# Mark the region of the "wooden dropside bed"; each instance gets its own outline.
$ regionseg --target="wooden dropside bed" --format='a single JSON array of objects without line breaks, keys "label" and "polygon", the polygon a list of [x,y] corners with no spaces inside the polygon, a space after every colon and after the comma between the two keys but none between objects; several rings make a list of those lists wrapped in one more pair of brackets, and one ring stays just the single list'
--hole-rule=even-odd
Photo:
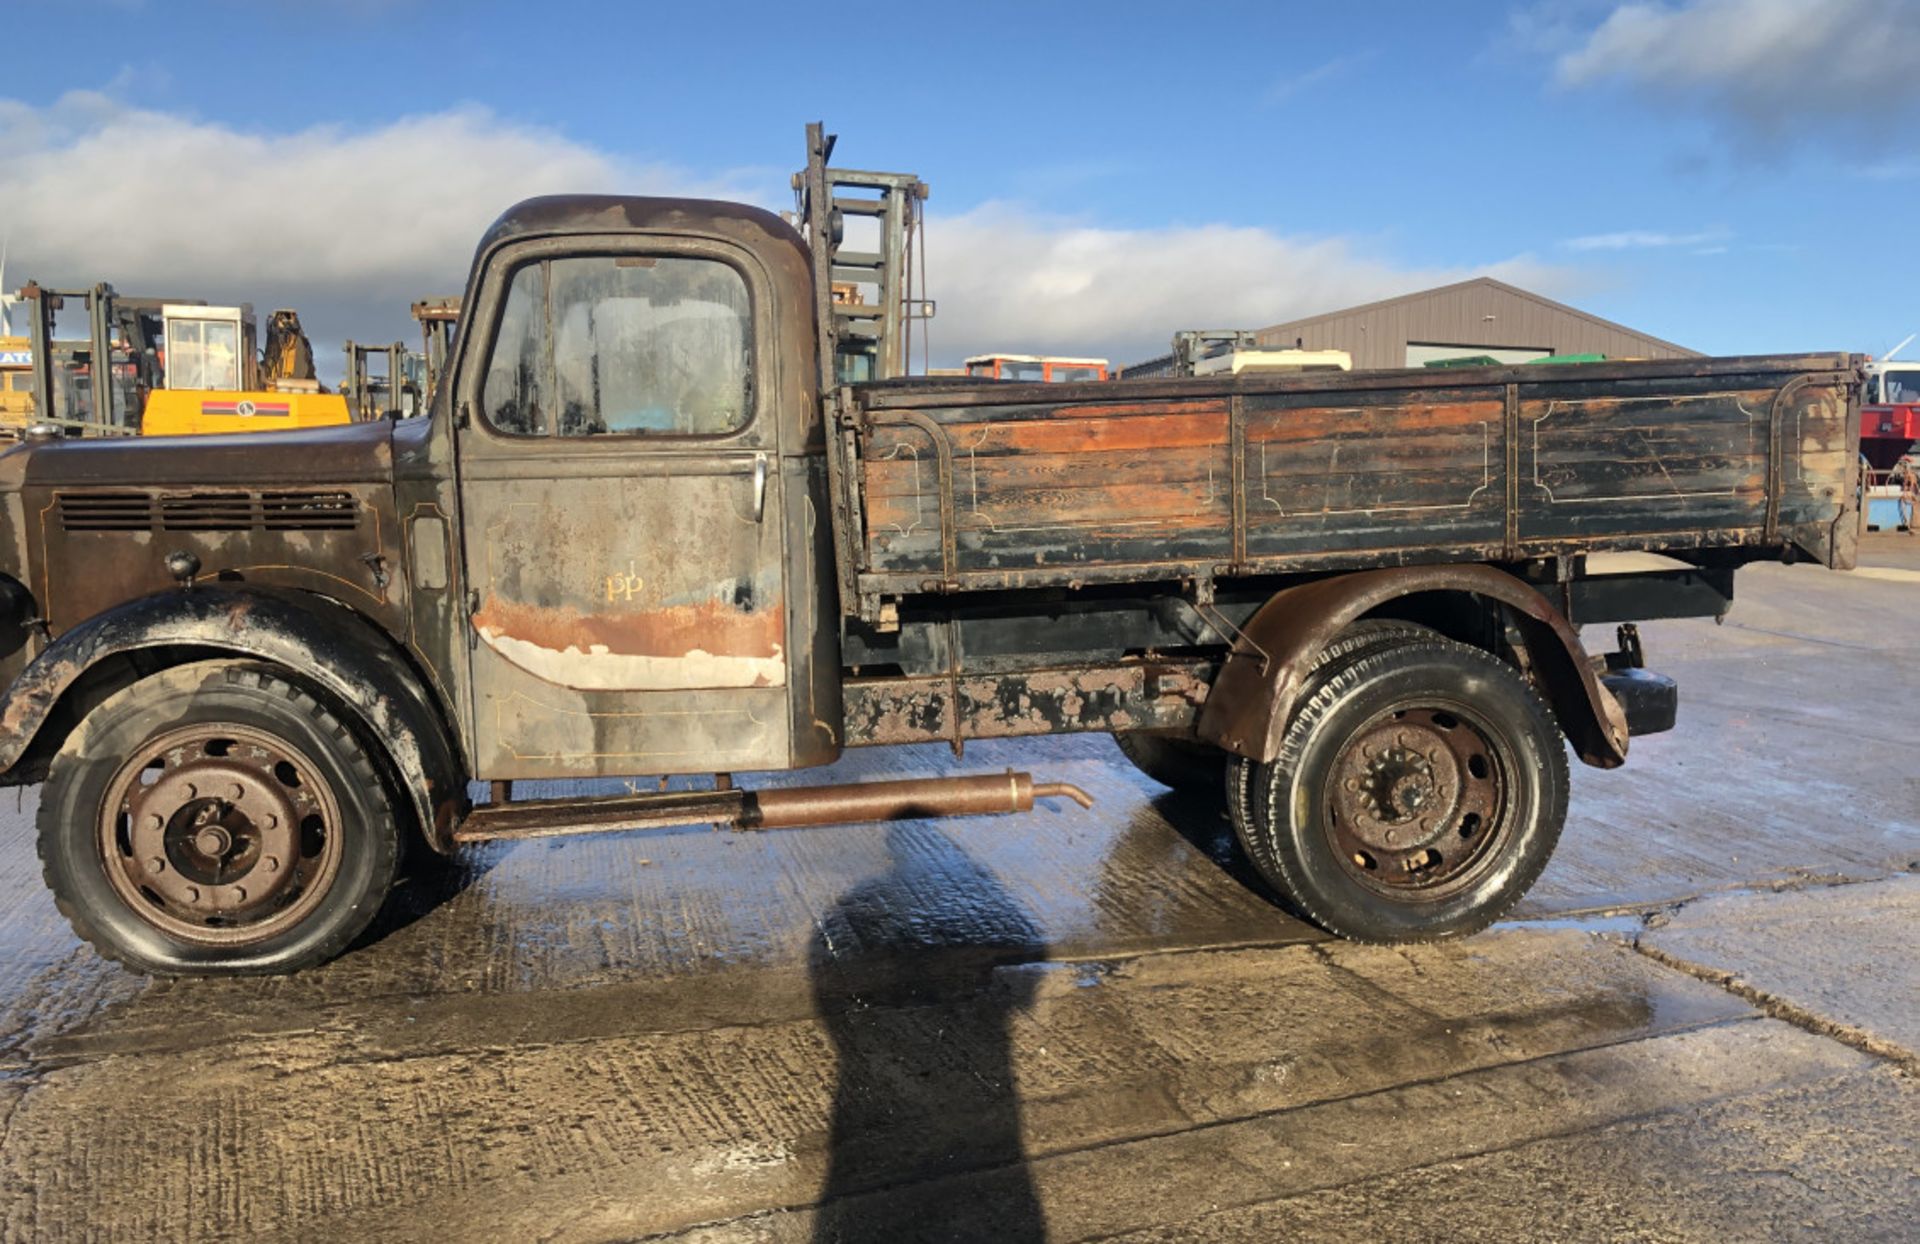
[{"label": "wooden dropside bed", "polygon": [[1852,566],[1857,523],[1858,358],[1825,354],[1596,364],[1081,384],[880,384],[843,396],[841,430],[830,457],[840,521],[843,600],[868,604],[889,595],[1295,572],[1451,561],[1508,561],[1612,549],[1678,553],[1721,547],[1788,550],[1835,567]]}]

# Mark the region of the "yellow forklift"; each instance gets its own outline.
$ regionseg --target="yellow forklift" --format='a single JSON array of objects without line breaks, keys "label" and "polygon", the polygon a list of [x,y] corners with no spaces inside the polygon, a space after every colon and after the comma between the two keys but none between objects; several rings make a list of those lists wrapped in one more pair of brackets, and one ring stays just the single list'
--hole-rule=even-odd
[{"label": "yellow forklift", "polygon": [[32,394],[32,366],[31,343],[26,337],[0,336],[0,437],[17,437],[23,428],[32,422],[33,403]]},{"label": "yellow forklift", "polygon": [[[345,398],[323,391],[314,373],[311,350],[292,310],[275,311],[270,319],[266,360],[256,352],[256,323],[250,306],[216,307],[186,300],[121,298],[105,283],[82,291],[58,291],[30,283],[20,291],[29,313],[33,422],[57,425],[72,435],[179,435],[270,431],[344,424],[351,421]],[[71,298],[86,312],[90,331],[86,342],[60,342],[54,338],[55,317]]]}]

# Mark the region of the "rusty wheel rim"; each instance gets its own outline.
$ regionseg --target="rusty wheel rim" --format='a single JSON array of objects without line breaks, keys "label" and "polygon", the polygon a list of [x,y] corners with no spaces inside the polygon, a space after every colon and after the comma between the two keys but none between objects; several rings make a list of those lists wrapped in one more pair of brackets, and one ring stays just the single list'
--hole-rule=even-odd
[{"label": "rusty wheel rim", "polygon": [[1467,888],[1496,856],[1509,826],[1514,765],[1510,751],[1472,711],[1457,704],[1402,704],[1377,715],[1349,736],[1335,757],[1327,803],[1327,828],[1341,866],[1363,886],[1401,901],[1439,901]]},{"label": "rusty wheel rim", "polygon": [[234,725],[189,726],[151,739],[114,776],[101,810],[98,841],[107,877],[118,895],[138,917],[169,935],[187,941],[231,947],[262,942],[300,923],[321,903],[339,872],[344,846],[338,799],[309,756],[286,741],[264,732]]}]

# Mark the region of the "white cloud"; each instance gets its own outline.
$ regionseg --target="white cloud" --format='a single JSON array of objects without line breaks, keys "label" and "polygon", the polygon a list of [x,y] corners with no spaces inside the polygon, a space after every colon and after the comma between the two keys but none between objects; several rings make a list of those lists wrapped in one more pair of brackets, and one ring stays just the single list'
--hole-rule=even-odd
[{"label": "white cloud", "polygon": [[934,363],[953,362],[968,354],[994,351],[1099,355],[1130,363],[1164,352],[1175,330],[1204,327],[1256,328],[1485,273],[1546,293],[1568,293],[1569,273],[1521,256],[1475,268],[1403,266],[1365,254],[1344,238],[1291,238],[1264,229],[1223,224],[1145,229],[1102,228],[996,203],[928,222],[928,277],[940,310],[930,329]]},{"label": "white cloud", "polygon": [[1583,236],[1568,239],[1560,245],[1576,251],[1608,251],[1705,246],[1723,241],[1731,235],[1723,228],[1682,234],[1640,230],[1630,230]]},{"label": "white cloud", "polygon": [[[171,296],[299,308],[329,381],[339,375],[338,342],[414,340],[406,306],[417,297],[460,291],[476,240],[501,209],[528,195],[564,191],[706,195],[783,206],[784,175],[744,173],[716,175],[629,161],[547,130],[519,125],[476,107],[412,117],[369,128],[318,126],[289,133],[257,131],[126,106],[104,93],[75,93],[46,108],[0,99],[0,232],[11,234],[8,285],[34,279],[69,289],[105,279],[125,294]],[[1285,236],[1259,228],[1221,224],[1142,229],[1105,228],[998,203],[930,219],[928,270],[940,315],[930,326],[935,364],[990,350],[1093,353],[1128,362],[1162,352],[1174,330],[1192,327],[1257,327],[1485,272],[1546,292],[1567,294],[1568,273],[1523,256],[1477,268],[1410,266],[1372,255],[1348,239]]]},{"label": "white cloud", "polygon": [[[0,230],[11,236],[8,285],[31,279],[69,288],[105,280],[125,294],[194,297],[217,303],[252,301],[261,314],[275,306],[295,306],[315,341],[412,339],[407,304],[421,296],[459,291],[480,233],[504,208],[530,195],[568,190],[742,196],[744,177],[703,178],[675,168],[625,161],[548,131],[512,123],[479,108],[462,108],[360,129],[323,125],[290,133],[257,132],[126,106],[104,93],[76,92],[45,108],[0,99]],[[322,359],[323,376],[335,373],[337,361]]]},{"label": "white cloud", "polygon": [[1896,181],[1920,178],[1920,158],[1908,156],[1885,159],[1861,167],[1856,170],[1858,176],[1875,181]]},{"label": "white cloud", "polygon": [[1621,3],[1575,47],[1558,57],[1555,77],[1570,88],[1618,81],[1661,100],[1701,106],[1745,131],[1747,138],[1775,138],[1839,117],[1881,122],[1920,99],[1920,0],[1687,0],[1681,3]]},{"label": "white cloud", "polygon": [[1372,59],[1374,52],[1369,51],[1340,55],[1302,72],[1284,77],[1274,82],[1263,95],[1263,102],[1269,105],[1280,104],[1307,90],[1343,76]]}]

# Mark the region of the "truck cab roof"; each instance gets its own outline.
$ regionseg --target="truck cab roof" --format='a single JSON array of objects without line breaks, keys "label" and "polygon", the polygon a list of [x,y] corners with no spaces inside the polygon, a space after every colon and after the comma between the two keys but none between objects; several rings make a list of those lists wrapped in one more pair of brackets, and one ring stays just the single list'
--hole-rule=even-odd
[{"label": "truck cab roof", "polygon": [[802,257],[808,252],[799,232],[774,212],[742,203],[705,199],[607,195],[567,194],[535,197],[516,204],[501,214],[482,236],[477,252],[483,255],[508,242],[533,237],[569,234],[647,230],[712,229],[726,234],[736,229],[752,231],[791,246]]}]

